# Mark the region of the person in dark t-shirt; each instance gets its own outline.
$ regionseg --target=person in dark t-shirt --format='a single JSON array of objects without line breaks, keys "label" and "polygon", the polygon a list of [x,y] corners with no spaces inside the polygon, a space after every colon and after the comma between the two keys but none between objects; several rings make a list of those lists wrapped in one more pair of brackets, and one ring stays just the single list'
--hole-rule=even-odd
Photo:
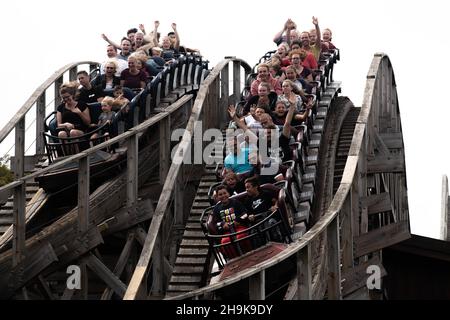
[{"label": "person in dark t-shirt", "polygon": [[[219,201],[213,209],[213,216],[212,223],[216,226],[219,233],[228,234],[245,230],[248,226],[250,222],[248,215],[243,205],[236,200],[228,198],[231,197],[226,186],[221,185],[216,188],[217,197]],[[229,259],[236,257],[238,254],[234,245],[225,245],[231,242],[231,237],[223,237],[221,240],[221,244],[226,246],[222,247],[222,253]],[[238,242],[240,248],[243,253],[251,250],[250,242],[245,241]],[[238,240],[246,236],[248,234],[244,232],[237,235],[234,241]]]}]

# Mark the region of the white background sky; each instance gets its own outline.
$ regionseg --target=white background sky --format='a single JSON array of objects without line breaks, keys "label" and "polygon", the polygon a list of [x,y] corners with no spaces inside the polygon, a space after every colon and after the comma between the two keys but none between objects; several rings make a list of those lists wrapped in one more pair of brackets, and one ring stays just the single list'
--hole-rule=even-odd
[{"label": "white background sky", "polygon": [[443,0],[413,1],[384,0],[372,1],[340,0],[297,1],[286,0],[282,2],[262,0],[256,1],[231,0],[227,1],[197,0],[146,1],[136,0],[128,2],[113,0],[39,1],[2,2],[0,13],[0,59],[2,66],[0,81],[2,108],[0,127],[4,126],[38,86],[56,70],[70,62],[85,60],[103,61],[106,56],[106,44],[99,35],[104,32],[113,40],[119,41],[128,29],[143,23],[150,32],[156,19],[161,22],[160,31],[165,34],[170,31],[170,24],[176,21],[183,45],[199,49],[213,66],[225,56],[232,55],[243,59],[253,66],[264,52],[275,49],[272,38],[282,27],[286,18],[292,18],[302,31],[312,28],[311,16],[317,16],[322,29],[329,26],[333,31],[333,41],[341,50],[341,60],[335,68],[334,79],[342,82],[342,95],[348,96],[356,106],[361,106],[365,85],[365,80],[374,52],[387,52],[393,65],[396,78],[405,144],[409,206],[413,233],[438,238],[439,233],[442,174],[450,174],[450,152],[447,145],[450,107],[446,97],[449,87],[446,77],[450,74],[448,59],[450,45],[447,36],[450,26],[446,4]]}]

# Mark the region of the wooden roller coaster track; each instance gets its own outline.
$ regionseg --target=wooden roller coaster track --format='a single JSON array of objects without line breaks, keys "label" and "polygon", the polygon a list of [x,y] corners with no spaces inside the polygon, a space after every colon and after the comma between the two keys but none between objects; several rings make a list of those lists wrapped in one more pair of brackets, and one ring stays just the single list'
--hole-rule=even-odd
[{"label": "wooden roller coaster track", "polygon": [[[21,293],[25,298],[37,286],[46,298],[88,298],[88,268],[107,285],[100,297],[108,300],[114,295],[127,300],[163,298],[168,289],[179,246],[193,199],[186,191],[189,187],[197,188],[199,179],[208,169],[182,160],[193,153],[195,139],[209,128],[223,128],[227,121],[226,107],[239,101],[244,81],[251,70],[247,62],[229,56],[213,68],[198,90],[184,95],[167,107],[132,129],[95,147],[24,176],[24,117],[31,107],[27,105],[0,133],[0,141],[16,127],[16,181],[3,188],[0,192],[14,192],[12,250],[5,246],[0,256],[0,285],[3,297],[11,298]],[[269,269],[288,260],[295,261],[296,266],[284,295],[286,299],[341,299],[365,287],[367,265],[378,265],[383,272],[381,249],[410,237],[404,150],[399,109],[393,70],[387,54],[375,54],[368,73],[363,105],[357,109],[347,100],[337,97],[339,85],[328,78],[322,88],[322,96],[329,101],[318,111],[327,114],[317,145],[317,180],[312,208],[314,223],[306,233],[272,258],[230,276],[223,280],[174,296],[169,299],[212,299],[220,291],[232,290],[234,284],[248,283],[248,297],[256,299],[267,299],[265,286]],[[47,227],[27,238],[25,231],[26,204],[25,185],[36,177],[72,162],[79,164],[77,206]],[[126,169],[96,190],[90,191],[89,155],[115,143],[125,144],[127,149]],[[82,266],[82,293],[67,289],[56,289],[54,276],[70,264]],[[111,267],[96,249],[108,235],[121,234],[123,248]],[[171,162],[170,131],[179,127],[187,128],[173,153],[174,157]],[[41,95],[47,84],[30,101],[38,101],[39,119],[44,120],[45,101]],[[156,208],[141,199],[150,191],[156,190]],[[54,79],[62,79],[62,70]],[[73,70],[75,64],[62,69]],[[124,275],[125,265],[132,263]],[[149,181],[155,181],[159,182],[149,187]]]}]

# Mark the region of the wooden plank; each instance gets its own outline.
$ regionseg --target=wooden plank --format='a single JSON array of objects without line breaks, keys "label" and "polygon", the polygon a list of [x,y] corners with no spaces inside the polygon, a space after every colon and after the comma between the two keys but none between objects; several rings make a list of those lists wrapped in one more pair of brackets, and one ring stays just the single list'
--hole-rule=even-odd
[{"label": "wooden plank", "polygon": [[137,201],[138,191],[138,160],[139,156],[138,151],[138,141],[137,134],[128,138],[127,143],[127,203],[127,207],[131,207],[135,205]]},{"label": "wooden plank", "polygon": [[344,201],[340,214],[342,217],[341,227],[342,249],[342,266],[344,270],[353,266],[354,259],[353,256],[353,211],[352,204],[353,206],[352,195],[352,191],[348,193],[347,197]]},{"label": "wooden plank", "polygon": [[118,296],[122,297],[125,293],[126,289],[126,285],[93,254],[90,254],[85,260],[89,268],[97,274]]},{"label": "wooden plank", "polygon": [[392,210],[392,204],[390,198],[390,194],[386,192],[383,193],[370,195],[361,199],[361,201],[362,205],[368,208],[368,213],[369,215],[376,214],[383,212],[390,211]]},{"label": "wooden plank", "polygon": [[[170,212],[168,209],[174,189],[175,182],[182,164],[172,163],[167,176],[155,213],[148,231],[148,235],[136,268],[125,295],[124,300],[134,300],[141,290],[141,286],[147,273],[150,260],[154,252],[154,249],[164,216]],[[192,141],[192,136],[195,125],[202,113],[203,103],[207,95],[207,92],[212,80],[219,75],[220,71],[226,63],[228,65],[228,59],[220,63],[213,69],[208,77],[203,82],[199,90],[184,134],[174,154],[179,155],[180,150],[187,150]]]},{"label": "wooden plank", "polygon": [[61,300],[71,300],[75,292],[75,290],[74,289],[70,289],[66,288],[64,291],[62,297],[61,295]]},{"label": "wooden plank", "polygon": [[387,273],[382,264],[378,256],[374,256],[369,260],[353,268],[348,270],[342,274],[343,283],[342,290],[344,296],[349,294],[367,285],[367,279],[370,274],[366,272],[369,266],[379,266],[381,273],[381,277],[384,277]]},{"label": "wooden plank", "polygon": [[[52,273],[82,256],[87,253],[94,248],[103,243],[103,239],[97,227],[93,227],[91,226],[88,231],[80,234],[76,233],[71,236],[67,236],[67,234],[63,233],[60,236],[61,239],[70,239],[70,241],[64,242],[63,241],[64,245],[55,246],[55,251],[58,257],[58,262],[53,264],[47,268],[44,272],[43,276],[46,276]],[[56,243],[60,243],[61,240],[58,241],[52,240]]]},{"label": "wooden plank", "polygon": [[385,146],[389,149],[403,149],[403,136],[401,132],[397,133],[393,133],[392,132],[388,133],[379,133],[379,135]]},{"label": "wooden plank", "polygon": [[257,273],[249,278],[249,299],[252,300],[265,300],[265,270],[260,271],[262,272]]},{"label": "wooden plank", "polygon": [[19,265],[22,260],[25,253],[25,215],[25,202],[26,204],[25,195],[25,185],[21,185],[14,188],[14,201],[13,218],[14,222],[13,227],[13,266]]},{"label": "wooden plank", "polygon": [[41,290],[48,300],[55,300],[55,298],[50,289],[47,283],[42,275],[39,275],[38,278],[38,284],[41,288]]},{"label": "wooden plank", "polygon": [[[135,237],[135,232],[133,231],[129,232],[127,236],[127,240],[118,259],[113,271],[113,274],[119,278],[120,278],[124,270],[131,252],[134,243]],[[101,300],[110,300],[114,291],[109,288],[106,288],[103,293],[101,297]]]},{"label": "wooden plank", "polygon": [[[25,211],[26,201],[25,186],[23,184],[14,188],[13,213],[14,222],[13,229],[13,249],[14,253],[13,260],[13,266],[18,265],[21,261],[25,252]],[[17,123],[15,127],[15,153],[14,158],[15,162],[14,169],[14,179],[18,180],[23,177],[24,173],[25,136],[25,117],[22,117]]]},{"label": "wooden plank", "polygon": [[233,64],[233,96],[235,101],[233,101],[233,104],[235,104],[235,102],[240,101],[241,87],[241,75],[240,62],[238,61],[234,61]]},{"label": "wooden plank", "polygon": [[88,230],[89,224],[89,205],[90,167],[90,161],[88,156],[87,156],[79,160],[78,181],[78,226],[80,232],[84,232]]},{"label": "wooden plank", "polygon": [[164,273],[165,269],[164,260],[163,249],[164,251],[163,240],[164,235],[161,231],[158,233],[153,253],[152,258],[152,271],[153,279],[151,293],[153,295],[159,295],[163,293],[164,289]]},{"label": "wooden plank", "polygon": [[43,94],[41,94],[37,100],[36,105],[36,154],[45,154],[44,138],[42,134],[44,131],[44,122],[46,111],[46,96],[44,92]]},{"label": "wooden plank", "polygon": [[69,69],[69,81],[73,81],[77,80],[77,73],[78,69],[77,66],[73,66],[73,67]]},{"label": "wooden plank", "polygon": [[226,118],[226,112],[227,108],[229,105],[229,65],[227,64],[222,70],[220,74],[221,80],[221,97],[220,104],[219,117],[220,123],[224,123],[224,122]]},{"label": "wooden plank", "polygon": [[144,200],[139,200],[135,206],[127,208],[125,207],[120,208],[115,214],[115,215],[98,226],[103,236],[129,229],[134,226],[140,223],[147,221],[151,219],[154,213],[153,205],[150,199],[142,199]]},{"label": "wooden plank", "polygon": [[449,196],[448,179],[446,175],[443,175],[442,180],[441,204],[441,214],[440,235],[440,239],[446,241],[450,241],[449,230]]},{"label": "wooden plank", "polygon": [[297,253],[297,300],[312,300],[312,266],[311,247],[312,246],[308,245]]},{"label": "wooden plank", "polygon": [[58,260],[56,254],[51,246],[47,241],[32,250],[28,250],[22,260],[13,269],[7,260],[0,264],[0,289],[0,299],[9,299],[12,295],[29,281],[39,274],[52,263]]},{"label": "wooden plank", "polygon": [[170,129],[170,123],[171,119],[170,114],[169,116],[161,120],[159,124],[160,131],[159,132],[160,136],[159,141],[160,146],[159,155],[159,167],[160,165],[159,178],[160,184],[163,185],[168,173],[169,167],[170,151],[171,153],[170,146],[170,136],[171,138]]},{"label": "wooden plank", "polygon": [[404,159],[401,157],[397,157],[391,156],[385,157],[378,155],[375,159],[369,160],[367,166],[367,174],[384,173],[398,173],[405,172]]},{"label": "wooden plank", "polygon": [[341,262],[340,255],[339,223],[339,215],[337,215],[335,219],[328,225],[327,230],[327,241],[328,269],[328,288],[327,286],[328,298],[330,300],[339,300],[342,298],[341,293],[341,273],[340,266]]},{"label": "wooden plank", "polygon": [[[0,144],[15,127],[18,122],[24,117],[33,106],[38,98],[43,94],[45,94],[45,90],[49,87],[56,81],[61,78],[61,84],[62,82],[62,74],[69,69],[74,65],[82,64],[91,62],[80,61],[82,62],[71,63],[64,66],[58,70],[36,89],[33,93],[22,106],[14,115],[10,121],[0,130]],[[59,89],[59,84],[56,89],[55,85],[55,93],[57,93],[55,96],[55,107],[60,104]]]},{"label": "wooden plank", "polygon": [[359,257],[369,253],[374,252],[381,249],[392,245],[407,239],[411,237],[409,229],[409,223],[406,221],[401,221],[380,228],[369,232],[360,236],[355,239],[355,256]]}]

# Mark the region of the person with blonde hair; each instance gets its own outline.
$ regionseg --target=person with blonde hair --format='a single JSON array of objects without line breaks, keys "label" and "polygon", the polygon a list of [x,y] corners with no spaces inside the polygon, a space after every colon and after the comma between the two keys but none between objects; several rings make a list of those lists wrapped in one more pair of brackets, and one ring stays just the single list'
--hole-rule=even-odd
[{"label": "person with blonde hair", "polygon": [[110,135],[111,135],[111,129],[114,118],[116,113],[112,110],[114,99],[113,97],[105,97],[101,103],[102,111],[98,119],[98,123],[96,125],[94,124],[90,126],[96,127],[94,126],[100,127],[107,124],[109,126],[107,126],[91,136],[91,140],[97,139],[99,136]]},{"label": "person with blonde hair", "polygon": [[136,63],[137,59],[135,55],[131,55],[128,59],[128,68],[122,71],[120,79],[120,85],[127,88],[132,89],[145,88],[146,82],[146,76],[143,70],[139,70]]}]

